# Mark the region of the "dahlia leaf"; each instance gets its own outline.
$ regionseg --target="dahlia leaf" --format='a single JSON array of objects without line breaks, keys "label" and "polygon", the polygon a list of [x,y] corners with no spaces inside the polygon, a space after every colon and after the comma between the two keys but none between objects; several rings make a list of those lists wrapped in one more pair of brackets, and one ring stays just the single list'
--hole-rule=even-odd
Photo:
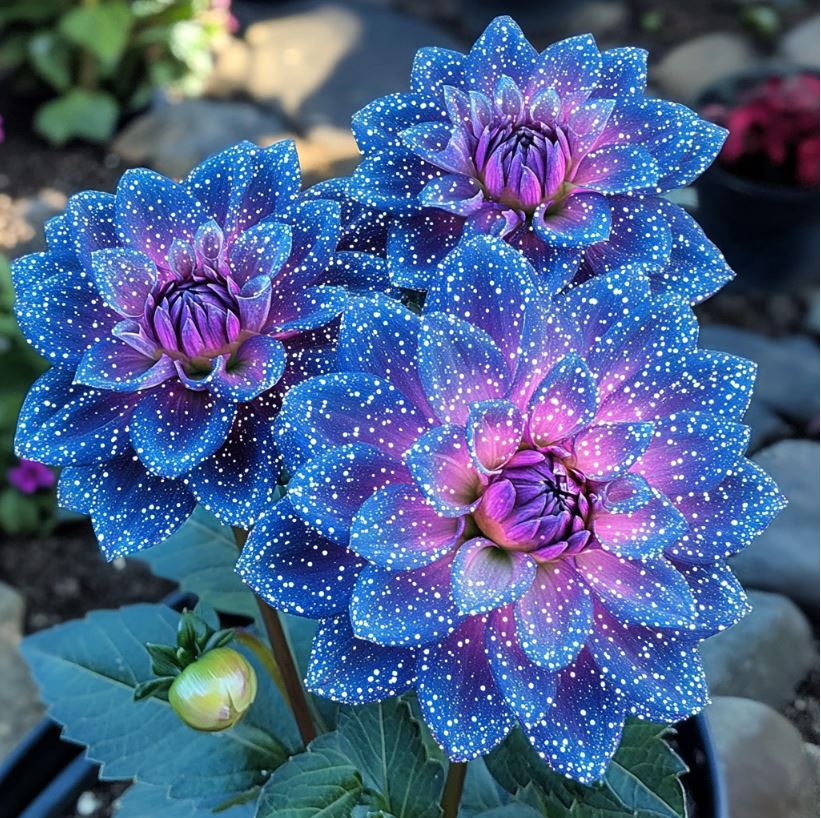
[{"label": "dahlia leaf", "polygon": [[257,805],[256,818],[313,818],[320,815],[324,818],[350,818],[353,809],[359,801],[363,787],[362,778],[345,754],[338,749],[337,735],[326,734],[313,741],[305,752],[293,757],[273,774],[263,789]]},{"label": "dahlia leaf", "polygon": [[[147,784],[143,782],[138,782],[129,787],[117,801],[115,814],[116,818],[144,818],[148,815],[166,818],[215,818],[212,807],[203,806],[194,800],[174,798],[169,793],[167,787]],[[251,803],[243,803],[219,813],[220,818],[251,818],[254,814],[255,805]]]},{"label": "dahlia leaf", "polygon": [[[197,806],[214,808],[260,784],[300,746],[298,733],[286,705],[273,685],[260,685],[256,701],[243,721],[230,730],[213,733],[194,732],[177,717],[167,702],[153,697],[136,703],[132,699],[135,687],[151,677],[149,655],[143,646],[148,642],[168,644],[174,641],[180,615],[164,605],[137,604],[114,611],[95,611],[82,620],[72,621],[28,637],[21,646],[53,719],[64,725],[63,734],[67,740],[87,746],[86,757],[101,764],[101,780],[133,779],[166,789],[170,798],[196,802]],[[265,671],[257,665],[258,676],[263,677]]]}]

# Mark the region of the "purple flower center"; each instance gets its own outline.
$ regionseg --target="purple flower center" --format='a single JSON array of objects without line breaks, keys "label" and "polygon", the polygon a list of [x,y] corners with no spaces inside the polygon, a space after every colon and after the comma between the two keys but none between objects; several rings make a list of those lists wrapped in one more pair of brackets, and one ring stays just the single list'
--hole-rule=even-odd
[{"label": "purple flower center", "polygon": [[567,171],[569,154],[567,141],[562,131],[538,122],[523,124],[506,122],[502,124],[493,123],[486,126],[478,137],[474,137],[473,159],[477,173],[477,180],[481,183],[488,198],[515,209],[531,213],[542,203],[550,204],[560,195]]},{"label": "purple flower center", "polygon": [[513,456],[499,473],[491,478],[473,515],[482,533],[500,546],[511,550],[532,552],[537,559],[546,561],[564,554],[575,554],[586,547],[591,536],[589,528],[596,499],[590,492],[587,481],[581,473],[565,464],[559,453],[525,450]]}]

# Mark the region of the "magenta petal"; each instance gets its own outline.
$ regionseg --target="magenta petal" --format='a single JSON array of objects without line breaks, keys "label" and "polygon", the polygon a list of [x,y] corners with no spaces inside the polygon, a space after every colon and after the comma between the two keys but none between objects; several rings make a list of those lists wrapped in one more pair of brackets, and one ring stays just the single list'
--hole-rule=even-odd
[{"label": "magenta petal", "polygon": [[523,435],[523,419],[517,407],[507,401],[501,400],[477,402],[471,405],[467,422],[466,435],[468,448],[478,470],[485,473],[497,472],[517,451]]},{"label": "magenta petal", "polygon": [[487,612],[516,600],[528,592],[536,573],[536,564],[527,553],[502,549],[489,539],[477,537],[462,544],[456,554],[452,567],[453,594],[458,607],[463,614],[472,615]]},{"label": "magenta petal", "polygon": [[394,570],[414,569],[431,563],[451,550],[464,530],[464,518],[443,516],[437,513],[415,486],[401,484],[383,487],[363,503],[352,522],[349,549],[379,566]]},{"label": "magenta petal", "polygon": [[275,339],[267,336],[257,335],[246,340],[227,363],[225,368],[213,382],[212,390],[218,395],[230,401],[242,402],[251,400],[274,386],[282,376],[285,366],[285,352],[281,343]]},{"label": "magenta petal", "polygon": [[260,275],[250,279],[243,285],[237,298],[242,328],[248,332],[258,332],[264,325],[268,317],[272,296],[272,286],[270,276]]},{"label": "magenta petal", "polygon": [[157,279],[157,270],[152,260],[142,252],[120,248],[108,248],[92,252],[92,270],[98,290],[106,304],[123,316],[134,317],[142,315],[151,290]]}]

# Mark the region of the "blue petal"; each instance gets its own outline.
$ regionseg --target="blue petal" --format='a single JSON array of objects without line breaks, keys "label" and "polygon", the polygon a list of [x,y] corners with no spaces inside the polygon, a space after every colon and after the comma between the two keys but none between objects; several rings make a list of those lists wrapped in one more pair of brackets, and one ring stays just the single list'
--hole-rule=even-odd
[{"label": "blue petal", "polygon": [[418,195],[428,180],[432,169],[429,163],[412,153],[395,151],[365,156],[351,177],[348,189],[349,194],[367,206],[387,210],[393,213],[412,213],[419,209]]},{"label": "blue petal", "polygon": [[339,368],[344,371],[367,372],[386,380],[419,409],[423,416],[432,417],[433,413],[428,405],[417,370],[418,339],[421,323],[419,316],[414,312],[386,296],[378,295],[371,298],[356,298],[351,300],[342,317],[337,353]]},{"label": "blue petal", "polygon": [[495,680],[508,705],[520,720],[526,723],[536,722],[545,715],[555,694],[557,673],[538,666],[530,660],[522,648],[520,643],[512,607],[508,606],[494,612],[489,616],[485,634],[485,649],[490,662]]},{"label": "blue petal", "polygon": [[756,365],[749,361],[721,352],[698,350],[687,355],[666,357],[643,371],[641,378],[631,379],[611,392],[602,402],[598,415],[600,420],[619,421],[647,419],[653,420],[683,411],[703,410],[728,420],[741,420],[749,405],[755,380]]},{"label": "blue petal", "polygon": [[402,143],[399,134],[413,125],[426,122],[448,121],[443,104],[437,104],[434,98],[426,88],[416,93],[397,93],[378,98],[356,113],[352,120],[352,128],[359,148],[364,152],[371,151],[387,151],[399,149]]},{"label": "blue petal", "polygon": [[471,402],[504,397],[512,368],[495,342],[480,328],[446,313],[426,313],[420,335],[418,370],[429,403],[442,422],[465,424]]},{"label": "blue petal", "polygon": [[685,210],[661,198],[658,202],[660,213],[667,222],[672,239],[669,263],[661,270],[650,275],[653,291],[666,290],[674,291],[691,303],[699,303],[712,295],[733,278],[734,274],[718,247],[709,240],[695,220]]},{"label": "blue petal", "polygon": [[130,415],[140,397],[133,395],[121,395],[104,392],[73,384],[72,373],[55,368],[41,375],[31,388],[20,410],[15,443],[15,450],[18,456],[56,466],[83,465],[114,458],[129,446],[128,427]]},{"label": "blue petal", "polygon": [[656,162],[644,147],[633,145],[606,145],[586,155],[579,164],[573,180],[584,188],[608,194],[624,193],[653,186],[658,179],[659,171]]},{"label": "blue petal", "polygon": [[144,254],[138,251],[121,248],[109,248],[95,251],[92,255],[92,270],[98,290],[108,306],[122,315],[134,317],[143,315],[150,292],[157,279],[157,269],[154,263]]},{"label": "blue petal", "polygon": [[549,86],[554,87],[564,102],[571,101],[580,102],[587,98],[598,83],[602,66],[602,58],[592,35],[586,34],[573,37],[554,43],[539,55],[531,86],[537,80],[540,87]]},{"label": "blue petal", "polygon": [[348,298],[344,287],[323,285],[303,288],[297,292],[291,292],[275,289],[272,301],[268,327],[280,337],[317,328],[329,323],[342,312]]},{"label": "blue petal", "polygon": [[660,189],[667,190],[687,186],[705,171],[713,162],[718,155],[727,137],[728,131],[720,126],[699,118],[692,113],[691,127],[686,140],[681,147],[681,152],[677,162],[659,181]]},{"label": "blue petal", "polygon": [[110,334],[111,329],[121,319],[101,299],[90,276],[83,271],[43,253],[29,255],[15,261],[12,266],[16,292],[15,314],[22,333],[37,352],[54,364],[68,367],[76,366],[87,349]]},{"label": "blue petal", "polygon": [[709,490],[691,491],[675,502],[688,524],[689,530],[679,543],[670,548],[669,555],[679,560],[710,563],[715,560],[739,552],[753,541],[785,506],[787,502],[772,479],[757,465],[745,459],[734,466],[722,481]]},{"label": "blue petal", "polygon": [[453,50],[437,47],[426,47],[418,50],[414,58],[411,74],[411,89],[418,94],[439,92],[446,86],[461,87],[464,81],[466,56]]},{"label": "blue petal", "polygon": [[223,523],[248,530],[273,505],[280,471],[279,457],[274,445],[270,421],[255,409],[255,405],[243,405],[238,408],[236,418],[226,441],[217,451],[194,468],[186,477],[190,489],[200,504],[210,511]]},{"label": "blue petal", "polygon": [[220,448],[229,433],[235,413],[235,406],[219,401],[205,391],[191,391],[176,381],[163,385],[145,395],[133,415],[130,427],[132,443],[140,458],[153,472],[164,477],[178,477],[189,471]]},{"label": "blue petal", "polygon": [[612,480],[626,472],[648,447],[653,433],[653,424],[648,422],[641,423],[609,423],[590,426],[575,437],[573,443],[576,466],[588,479],[603,480]]},{"label": "blue petal", "polygon": [[274,277],[282,267],[290,255],[292,244],[292,227],[287,224],[270,220],[261,223],[243,232],[234,243],[230,250],[231,276],[239,286],[258,276]]},{"label": "blue petal", "polygon": [[230,359],[226,367],[217,374],[210,386],[214,395],[228,402],[248,402],[272,388],[281,379],[286,363],[285,351],[280,341],[266,335],[255,335],[245,340]]},{"label": "blue petal", "polygon": [[418,486],[439,513],[457,517],[470,512],[480,497],[481,484],[480,477],[471,460],[463,428],[452,425],[445,425],[433,429],[421,436],[406,455],[405,462]]},{"label": "blue petal", "polygon": [[549,670],[559,670],[574,660],[586,642],[591,627],[593,606],[589,591],[574,569],[561,560],[540,566],[530,589],[515,605],[515,618],[519,643],[529,659],[536,664]]},{"label": "blue petal", "polygon": [[549,245],[564,248],[585,247],[607,239],[611,231],[611,208],[606,197],[594,191],[575,193],[566,199],[557,212],[548,214],[544,205],[540,205],[533,217],[533,226],[538,236]]},{"label": "blue petal", "polygon": [[427,426],[426,419],[407,398],[386,380],[361,372],[341,372],[309,379],[294,387],[288,392],[278,419],[276,429],[278,443],[285,457],[287,465],[292,472],[322,448],[358,441],[377,447],[398,461]]},{"label": "blue petal", "polygon": [[363,252],[349,250],[338,252],[332,257],[328,269],[323,273],[322,280],[324,284],[342,286],[346,288],[348,292],[362,294],[380,294],[390,289],[390,278],[386,261],[382,258]]},{"label": "blue petal", "polygon": [[466,440],[475,468],[482,473],[489,474],[496,473],[517,451],[523,438],[524,420],[518,408],[508,401],[502,400],[476,402],[471,405],[466,427]]},{"label": "blue petal", "polygon": [[488,237],[479,237],[462,241],[442,262],[439,275],[428,293],[425,303],[425,315],[434,312],[451,313],[481,329],[495,342],[504,357],[511,373],[515,367],[522,340],[523,326],[527,313],[527,308],[537,297],[538,287],[533,269],[519,253],[503,241]]},{"label": "blue petal", "polygon": [[598,391],[596,380],[583,360],[572,352],[560,360],[543,379],[532,395],[528,409],[528,437],[538,447],[543,447],[569,437],[591,422],[595,416],[598,400]]},{"label": "blue petal", "polygon": [[576,660],[559,674],[554,698],[545,716],[537,721],[525,724],[525,733],[541,758],[554,770],[583,784],[590,784],[603,776],[619,744],[626,712],[626,704],[623,698],[603,675],[586,648]]},{"label": "blue petal", "polygon": [[449,636],[438,643],[420,649],[417,665],[417,694],[424,718],[437,742],[452,761],[467,761],[487,753],[507,735],[515,721],[502,693],[496,683],[484,650],[485,617],[471,617]]},{"label": "blue petal", "polygon": [[739,461],[747,447],[751,431],[746,426],[719,418],[705,412],[681,412],[656,421],[654,437],[646,451],[632,468],[633,472],[642,475],[654,487],[676,502],[676,498],[686,496],[695,490],[708,491],[716,486]]},{"label": "blue petal", "polygon": [[700,711],[709,703],[707,687],[700,655],[693,640],[685,640],[675,634],[633,625],[624,625],[601,607],[597,607],[590,649],[603,674],[628,700],[631,713],[640,717],[667,723],[678,722]]},{"label": "blue petal", "polygon": [[353,519],[366,499],[379,489],[396,482],[408,482],[409,478],[406,469],[393,458],[376,448],[364,443],[352,443],[323,451],[305,465],[293,476],[289,486],[289,497],[298,514],[326,537],[342,545],[347,544]]},{"label": "blue petal", "polygon": [[309,617],[324,617],[339,613],[347,609],[352,589],[365,562],[345,548],[330,542],[302,519],[294,510],[288,496],[278,502],[256,525],[242,551],[236,569],[242,580],[270,605],[283,611]]},{"label": "blue petal", "polygon": [[523,552],[505,550],[486,538],[475,537],[460,546],[452,563],[452,588],[456,604],[461,613],[470,616],[490,611],[517,600],[528,593],[536,575],[536,564],[530,556]]},{"label": "blue petal", "polygon": [[358,638],[383,645],[408,647],[428,644],[453,632],[463,618],[453,598],[451,590],[451,571],[453,552],[427,565],[410,571],[386,570],[370,565],[364,568],[352,592],[350,607],[350,616],[354,632]]},{"label": "blue petal", "polygon": [[652,627],[685,629],[691,627],[695,613],[695,604],[687,584],[679,572],[666,560],[662,558],[639,560],[624,559],[599,549],[589,549],[575,557],[577,570],[586,582],[592,593],[616,618],[624,622]]},{"label": "blue petal", "polygon": [[97,388],[116,392],[131,393],[152,388],[176,376],[177,371],[171,358],[164,354],[156,360],[135,349],[124,341],[112,339],[105,339],[97,342],[85,351],[79,363],[75,377],[75,382]]},{"label": "blue petal", "polygon": [[644,93],[647,81],[647,63],[648,53],[645,49],[630,47],[620,47],[606,50],[601,53],[602,62],[601,73],[594,93],[595,97],[615,98]]},{"label": "blue petal", "polygon": [[464,529],[464,518],[446,517],[438,514],[414,485],[399,484],[386,487],[376,492],[363,503],[352,523],[349,547],[358,554],[381,567],[393,570],[408,570],[425,566],[451,551]]},{"label": "blue petal", "polygon": [[438,264],[457,243],[465,221],[462,217],[437,209],[428,208],[409,216],[392,220],[389,229],[387,248],[387,256],[392,280],[395,285],[417,290],[425,290],[440,278]]},{"label": "blue petal", "polygon": [[381,646],[356,638],[352,630],[348,614],[321,621],[312,645],[310,660],[306,675],[306,686],[315,694],[341,703],[358,704],[380,701],[403,693],[414,684],[416,676],[416,656],[414,650]]},{"label": "blue petal", "polygon": [[[182,481],[165,479],[149,473],[132,452],[114,460],[91,468],[81,476],[76,473],[72,475],[85,481],[84,494],[90,495],[86,502],[101,549],[108,560],[127,555],[163,542],[188,518],[195,506],[195,502]],[[76,486],[71,492],[75,497],[82,490]]]},{"label": "blue petal", "polygon": [[115,209],[118,237],[123,244],[145,253],[156,264],[165,266],[169,248],[175,239],[192,242],[198,227],[208,221],[208,214],[200,202],[186,191],[185,187],[155,172],[145,169],[135,169],[124,172],[117,188]]},{"label": "blue petal", "polygon": [[291,226],[291,253],[283,267],[274,279],[274,289],[284,296],[288,289],[296,291],[321,281],[330,264],[341,235],[341,206],[336,202],[303,198],[297,201],[278,217]]},{"label": "blue petal", "polygon": [[483,207],[484,203],[484,193],[478,182],[471,178],[462,175],[448,174],[443,176],[435,178],[428,182],[419,195],[419,201],[422,206],[428,208],[438,208],[465,217],[470,215]]},{"label": "blue petal", "polygon": [[[91,255],[96,250],[117,246],[117,239],[114,215],[115,209],[115,198],[112,194],[93,191],[83,191],[69,198],[64,214],[50,220],[46,225],[45,231],[49,252],[62,262],[72,263],[77,261],[82,269],[90,269]],[[15,289],[20,290],[19,286],[15,281]]]},{"label": "blue petal", "polygon": [[494,19],[475,43],[468,54],[465,65],[466,85],[489,94],[493,92],[494,86],[498,77],[503,74],[508,76],[521,87],[529,77],[538,57],[537,52],[527,40],[518,25],[510,17],[502,16]]}]

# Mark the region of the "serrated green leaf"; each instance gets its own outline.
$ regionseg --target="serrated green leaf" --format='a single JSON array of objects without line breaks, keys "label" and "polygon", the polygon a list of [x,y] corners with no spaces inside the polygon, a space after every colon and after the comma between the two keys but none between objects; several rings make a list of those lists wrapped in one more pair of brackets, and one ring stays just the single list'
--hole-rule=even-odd
[{"label": "serrated green leaf", "polygon": [[[128,788],[115,804],[115,818],[187,818],[214,818],[215,814],[211,806],[203,806],[190,799],[177,799],[170,796],[167,791],[167,787],[163,787],[139,782]],[[219,813],[220,818],[252,818],[255,810],[255,804],[243,804]]]},{"label": "serrated green leaf", "polygon": [[257,806],[256,818],[336,818],[349,818],[361,795],[363,787],[360,773],[337,748],[337,735],[327,734],[314,740],[305,752],[293,757],[275,771],[263,788]]},{"label": "serrated green leaf", "polygon": [[[175,636],[179,615],[166,606],[139,604],[112,611],[94,611],[83,620],[72,621],[25,638],[21,648],[43,693],[50,716],[63,725],[65,738],[87,746],[87,756],[102,765],[101,779],[133,779],[167,789],[169,797],[213,806],[260,784],[300,746],[298,734],[286,706],[273,684],[260,684],[256,700],[244,720],[230,730],[214,733],[197,732],[184,725],[165,702],[153,697],[137,703],[131,701],[135,687],[151,677],[149,656],[144,647],[145,642],[169,644]],[[246,654],[262,679],[264,672],[253,656]]]},{"label": "serrated green leaf", "polygon": [[412,716],[408,703],[399,699],[393,699],[363,706],[341,708],[338,721],[339,748],[354,762],[362,774],[364,783],[371,795],[368,806],[377,811],[382,810],[398,818],[439,818],[441,811],[439,803],[444,781],[444,768],[440,763],[430,758],[422,741],[420,725]]},{"label": "serrated green leaf", "polygon": [[58,30],[67,39],[94,55],[105,69],[109,69],[114,66],[126,47],[134,20],[127,4],[124,0],[105,0],[94,5],[78,5],[68,11],[59,21]]},{"label": "serrated green leaf", "polygon": [[155,575],[177,582],[182,591],[196,594],[201,601],[222,612],[254,617],[257,613],[257,604],[252,592],[242,582],[234,571],[238,553],[231,528],[222,525],[208,512],[199,506],[186,523],[166,541],[158,546],[139,553],[136,558],[147,563]]},{"label": "serrated green leaf", "polygon": [[34,125],[37,132],[55,145],[61,145],[73,138],[79,138],[94,142],[104,142],[112,135],[119,115],[119,108],[115,99],[107,93],[87,91],[81,88],[74,88],[63,95],[42,105],[37,111],[34,118]]}]

